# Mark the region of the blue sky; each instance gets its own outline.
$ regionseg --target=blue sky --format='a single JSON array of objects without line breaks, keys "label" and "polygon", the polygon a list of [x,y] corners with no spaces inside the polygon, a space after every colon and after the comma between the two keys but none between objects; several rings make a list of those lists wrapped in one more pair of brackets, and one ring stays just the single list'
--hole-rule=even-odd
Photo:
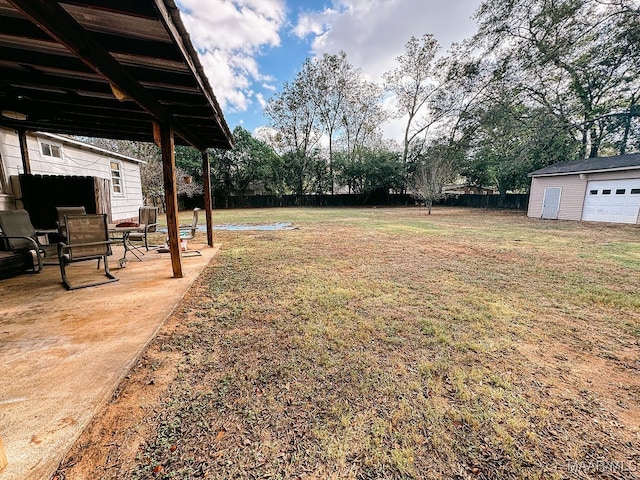
[{"label": "blue sky", "polygon": [[[284,83],[293,79],[306,58],[344,50],[350,63],[361,70],[370,80],[380,82],[383,73],[394,68],[396,57],[403,53],[406,42],[412,36],[419,37],[426,33],[432,33],[440,44],[444,53],[452,43],[470,37],[475,31],[475,22],[471,19],[481,0],[310,0],[297,2],[281,0],[177,0],[182,18],[201,59],[205,71],[231,129],[240,124],[252,133],[268,121],[262,114],[264,104]],[[389,136],[394,137],[394,126],[388,126]]]}]

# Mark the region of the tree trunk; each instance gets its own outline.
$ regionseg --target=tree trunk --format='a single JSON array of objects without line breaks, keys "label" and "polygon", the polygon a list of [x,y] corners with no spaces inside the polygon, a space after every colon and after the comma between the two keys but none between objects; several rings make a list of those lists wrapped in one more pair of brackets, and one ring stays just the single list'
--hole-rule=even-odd
[{"label": "tree trunk", "polygon": [[596,130],[596,125],[592,123],[590,130],[590,143],[591,145],[589,153],[589,158],[594,158],[598,156],[601,139],[600,139]]},{"label": "tree trunk", "polygon": [[625,119],[625,127],[623,137],[619,151],[620,155],[626,154],[626,150],[633,116],[636,100],[635,95],[632,95],[631,101],[629,107],[628,113]]},{"label": "tree trunk", "polygon": [[583,158],[587,158],[588,157],[587,153],[588,147],[588,138],[589,127],[585,125],[581,133],[582,133],[582,154]]},{"label": "tree trunk", "polygon": [[432,213],[432,208],[433,202],[434,201],[431,200],[427,201],[428,215],[431,215]]},{"label": "tree trunk", "polygon": [[330,187],[330,191],[333,196],[334,193],[334,189],[333,168],[333,157],[332,140],[332,136],[333,130],[330,130],[329,135],[329,165]]}]

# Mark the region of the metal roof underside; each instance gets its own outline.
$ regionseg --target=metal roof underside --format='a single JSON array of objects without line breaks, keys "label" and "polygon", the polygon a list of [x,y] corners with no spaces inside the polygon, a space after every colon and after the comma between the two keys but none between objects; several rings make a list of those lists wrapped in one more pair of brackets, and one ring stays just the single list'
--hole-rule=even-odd
[{"label": "metal roof underside", "polygon": [[0,0],[0,109],[27,114],[27,119],[22,121],[0,116],[0,125],[10,128],[85,136],[154,142],[152,122],[171,125],[176,135],[176,143],[195,146],[201,150],[212,147],[231,148],[232,136],[179,15],[174,0],[63,0]]},{"label": "metal roof underside", "polygon": [[574,161],[562,162],[551,165],[535,171],[528,174],[529,177],[540,176],[547,176],[573,174],[585,173],[597,171],[604,171],[634,169],[640,168],[640,153],[634,154],[620,155],[608,157],[598,157],[585,159]]}]

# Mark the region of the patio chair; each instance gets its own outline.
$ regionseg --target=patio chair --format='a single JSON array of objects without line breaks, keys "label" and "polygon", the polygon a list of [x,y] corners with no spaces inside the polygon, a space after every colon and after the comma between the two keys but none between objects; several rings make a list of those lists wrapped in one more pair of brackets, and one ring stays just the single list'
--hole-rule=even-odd
[{"label": "patio chair", "polygon": [[184,242],[184,249],[181,248],[184,256],[197,256],[203,254],[198,250],[188,250],[188,240],[193,240],[197,231],[198,225],[198,215],[201,208],[194,208],[193,213],[192,223],[189,225],[179,225],[179,237],[181,244]]},{"label": "patio chair", "polygon": [[[155,233],[157,231],[158,223],[158,207],[144,206],[139,208],[139,224],[141,228],[141,232],[131,232],[128,237],[128,242],[143,242],[144,248],[148,251],[152,248],[159,248],[156,246],[149,246],[149,234]],[[139,251],[141,247],[131,244],[131,247]]]},{"label": "patio chair", "polygon": [[44,246],[39,242],[37,232],[31,222],[29,214],[26,210],[22,209],[10,210],[0,211],[0,240],[3,244],[3,249],[18,253],[28,254],[30,255],[35,254],[36,262],[33,262],[33,272],[37,273],[41,271],[43,266],[43,257],[47,257],[47,251]]},{"label": "patio chair", "polygon": [[84,206],[62,206],[58,207],[55,207],[56,211],[57,225],[59,237],[59,241],[66,242],[66,231],[65,216],[78,215],[86,215],[86,210]]},{"label": "patio chair", "polygon": [[[118,281],[118,279],[111,274],[109,270],[107,257],[112,254],[111,246],[112,242],[109,237],[107,216],[103,214],[65,216],[65,220],[67,235],[67,241],[58,243],[58,255],[63,285],[69,290],[93,286]],[[107,278],[106,280],[94,281],[77,284],[70,283],[66,269],[71,263],[84,261],[87,260],[98,260],[98,268],[100,268],[100,261],[104,260],[104,273]]]}]

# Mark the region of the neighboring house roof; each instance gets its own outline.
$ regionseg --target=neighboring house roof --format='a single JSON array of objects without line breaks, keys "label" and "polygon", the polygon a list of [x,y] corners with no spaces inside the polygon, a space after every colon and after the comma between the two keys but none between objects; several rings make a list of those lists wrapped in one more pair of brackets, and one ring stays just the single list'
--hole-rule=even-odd
[{"label": "neighboring house roof", "polygon": [[528,174],[528,177],[564,175],[570,175],[584,173],[590,173],[616,171],[627,170],[640,169],[640,153],[623,155],[607,157],[597,157],[574,161],[563,162],[557,163],[535,171]]},{"label": "neighboring house roof", "polygon": [[34,134],[38,137],[42,137],[46,138],[81,149],[91,151],[98,154],[121,160],[125,160],[130,162],[142,164],[146,163],[145,161],[132,157],[124,155],[105,149],[83,142],[66,137],[45,132],[37,132]]},{"label": "neighboring house roof", "polygon": [[210,147],[232,148],[232,137],[215,96],[182,21],[174,0],[147,0],[125,1],[97,0],[0,1],[0,126],[28,131],[43,131],[81,136],[154,142],[153,123],[171,127],[176,135],[176,143],[194,146],[202,150]]}]

